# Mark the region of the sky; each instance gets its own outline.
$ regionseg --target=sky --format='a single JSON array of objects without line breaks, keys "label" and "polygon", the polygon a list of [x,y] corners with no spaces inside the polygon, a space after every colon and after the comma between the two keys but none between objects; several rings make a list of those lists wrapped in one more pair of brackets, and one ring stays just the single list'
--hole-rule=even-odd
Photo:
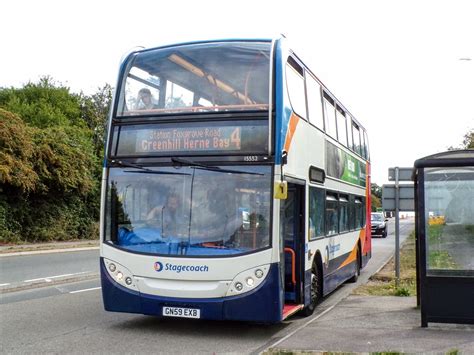
[{"label": "sky", "polygon": [[388,167],[411,167],[416,159],[459,146],[465,134],[474,127],[474,2],[470,0],[315,0],[311,1],[251,0],[230,1],[206,0],[156,1],[46,0],[7,0],[0,3],[2,18],[0,22],[0,87],[20,87],[48,75],[58,82],[70,87],[71,91],[92,94],[107,83],[115,86],[120,61],[123,55],[136,46],[152,47],[195,40],[248,37],[263,38],[285,35],[296,53],[368,131],[372,166],[372,181],[380,185],[388,183]]}]

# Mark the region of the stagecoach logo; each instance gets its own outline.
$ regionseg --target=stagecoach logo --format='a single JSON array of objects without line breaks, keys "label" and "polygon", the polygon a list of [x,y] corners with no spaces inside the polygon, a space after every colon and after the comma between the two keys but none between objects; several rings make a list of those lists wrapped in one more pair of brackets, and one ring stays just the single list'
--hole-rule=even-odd
[{"label": "stagecoach logo", "polygon": [[185,272],[208,272],[210,268],[206,265],[180,265],[168,263],[164,264],[158,261],[154,263],[154,267],[155,271],[160,272],[164,270],[178,273]]},{"label": "stagecoach logo", "polygon": [[160,262],[158,261],[154,263],[154,267],[155,271],[160,272],[163,270],[163,264]]}]

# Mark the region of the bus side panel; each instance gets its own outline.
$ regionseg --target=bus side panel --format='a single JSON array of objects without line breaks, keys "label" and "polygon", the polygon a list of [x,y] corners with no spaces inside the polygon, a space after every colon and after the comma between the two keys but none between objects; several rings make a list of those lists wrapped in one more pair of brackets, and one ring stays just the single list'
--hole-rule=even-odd
[{"label": "bus side panel", "polygon": [[323,275],[323,291],[324,295],[329,294],[345,281],[354,275],[354,262],[346,263],[352,252],[348,252],[329,260],[327,264],[322,268],[324,268]]},{"label": "bus side panel", "polygon": [[101,275],[103,298],[105,310],[117,312],[138,313],[162,317],[162,306],[194,308],[201,309],[201,319],[218,320],[236,320],[269,323],[281,322],[283,305],[280,295],[279,263],[272,264],[265,280],[258,288],[251,292],[242,295],[225,298],[198,299],[163,297],[144,294],[124,288],[112,280],[105,269],[105,265],[102,258],[101,263]]},{"label": "bus side panel", "polygon": [[354,275],[354,264],[350,263],[333,273],[328,275],[324,275],[324,288],[323,292],[325,296],[333,291],[339,286]]}]

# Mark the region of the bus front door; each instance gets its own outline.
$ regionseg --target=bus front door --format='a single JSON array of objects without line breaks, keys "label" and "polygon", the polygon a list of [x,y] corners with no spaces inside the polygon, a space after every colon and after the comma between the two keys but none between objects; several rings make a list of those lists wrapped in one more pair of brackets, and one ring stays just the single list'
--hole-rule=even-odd
[{"label": "bus front door", "polygon": [[280,217],[280,226],[281,240],[283,248],[283,266],[285,289],[285,306],[283,310],[283,319],[303,308],[304,302],[304,266],[305,244],[305,184],[288,183],[288,196],[286,200],[281,200]]}]

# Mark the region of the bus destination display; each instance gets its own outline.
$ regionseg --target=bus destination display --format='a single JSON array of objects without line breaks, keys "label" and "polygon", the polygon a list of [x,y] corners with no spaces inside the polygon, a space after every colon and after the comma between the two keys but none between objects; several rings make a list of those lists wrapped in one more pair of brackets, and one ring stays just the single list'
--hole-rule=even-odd
[{"label": "bus destination display", "polygon": [[248,121],[239,124],[207,123],[192,123],[182,124],[178,127],[167,124],[143,125],[129,125],[121,127],[117,127],[114,131],[113,147],[115,151],[115,156],[131,156],[135,155],[142,156],[158,156],[162,155],[167,156],[180,153],[197,154],[214,154],[218,153],[227,154],[266,154],[268,150],[268,123],[264,121]]},{"label": "bus destination display", "polygon": [[241,151],[241,127],[197,127],[193,128],[189,127],[187,128],[157,129],[137,132],[136,149],[137,153],[144,153],[149,152],[156,153],[160,152],[179,151],[212,151],[216,150],[229,151]]}]

